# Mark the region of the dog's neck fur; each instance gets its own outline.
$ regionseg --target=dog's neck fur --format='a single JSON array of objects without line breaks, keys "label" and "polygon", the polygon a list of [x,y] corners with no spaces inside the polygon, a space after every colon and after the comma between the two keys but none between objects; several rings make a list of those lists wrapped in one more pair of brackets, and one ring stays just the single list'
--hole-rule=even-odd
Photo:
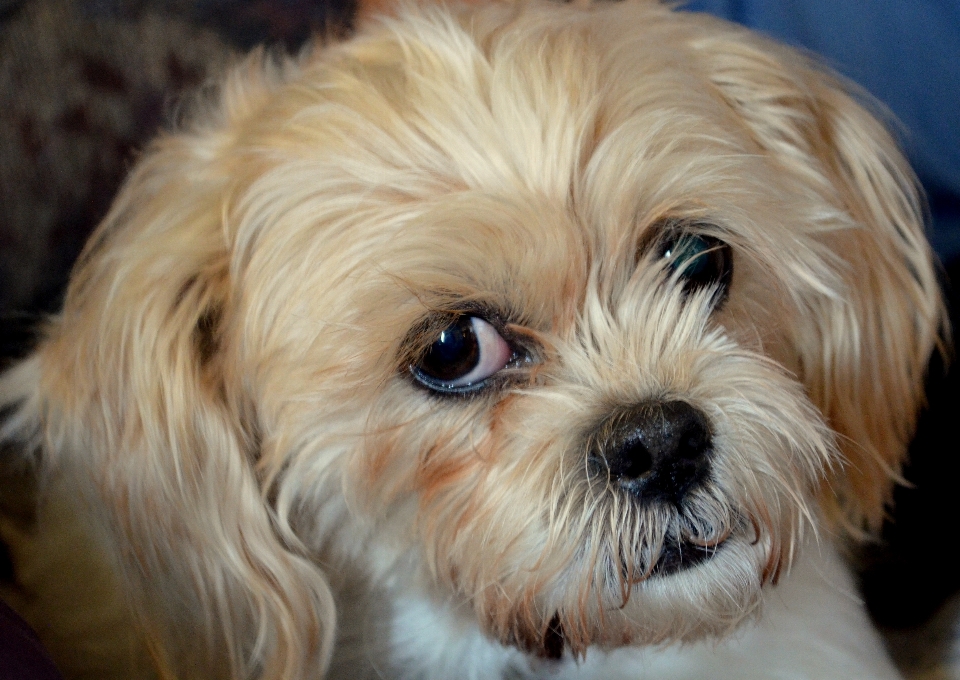
[{"label": "dog's neck fur", "polygon": [[372,680],[383,677],[424,680],[487,680],[495,678],[570,680],[690,680],[709,668],[713,680],[769,680],[773,668],[790,668],[793,677],[846,680],[868,671],[875,680],[894,680],[901,677],[889,661],[879,637],[868,622],[851,575],[828,538],[818,542],[809,539],[798,560],[777,586],[769,586],[761,616],[727,639],[644,648],[590,649],[582,662],[574,661],[567,652],[560,661],[539,658],[490,640],[479,629],[467,605],[438,599],[401,568],[391,583],[373,588],[358,579],[339,583],[339,641],[329,676],[336,680]]}]

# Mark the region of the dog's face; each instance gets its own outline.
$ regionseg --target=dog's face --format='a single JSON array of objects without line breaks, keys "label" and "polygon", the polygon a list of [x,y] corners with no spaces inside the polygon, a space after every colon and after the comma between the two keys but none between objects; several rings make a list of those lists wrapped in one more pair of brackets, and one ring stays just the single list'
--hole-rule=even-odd
[{"label": "dog's face", "polygon": [[198,129],[162,140],[142,161],[79,266],[61,320],[35,361],[48,439],[82,449],[71,464],[86,468],[148,605],[175,618],[215,611],[227,623],[206,632],[241,667],[292,678],[327,648],[332,604],[324,580],[340,567],[465,606],[489,636],[544,656],[599,645],[646,644],[725,632],[756,608],[763,586],[787,569],[803,532],[875,527],[913,424],[924,369],[938,327],[939,301],[908,170],[882,128],[833,81],[797,55],[728,25],[646,2],[577,7],[541,4],[414,12],[283,68],[247,62],[225,86],[221,104]]}]

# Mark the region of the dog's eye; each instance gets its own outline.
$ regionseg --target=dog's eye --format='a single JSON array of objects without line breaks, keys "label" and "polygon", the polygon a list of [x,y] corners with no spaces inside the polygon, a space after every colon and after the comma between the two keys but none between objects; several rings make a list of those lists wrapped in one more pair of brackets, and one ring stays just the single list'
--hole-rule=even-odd
[{"label": "dog's eye", "polygon": [[440,333],[424,355],[411,369],[413,375],[421,384],[435,391],[446,393],[463,393],[482,387],[486,380],[507,366],[515,352],[490,323],[476,316],[461,316]]},{"label": "dog's eye", "polygon": [[718,304],[725,296],[732,278],[732,254],[730,246],[721,240],[712,236],[685,232],[681,232],[669,236],[660,243],[660,256],[665,260],[668,267],[679,275],[688,290],[698,289],[712,285],[717,285]]}]

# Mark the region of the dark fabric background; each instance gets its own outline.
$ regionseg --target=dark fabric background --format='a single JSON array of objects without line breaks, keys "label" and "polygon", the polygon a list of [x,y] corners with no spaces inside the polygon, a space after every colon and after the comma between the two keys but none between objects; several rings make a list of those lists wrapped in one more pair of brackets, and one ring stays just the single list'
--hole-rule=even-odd
[{"label": "dark fabric background", "polygon": [[61,676],[47,655],[33,631],[4,603],[0,600],[0,680],[62,680]]}]

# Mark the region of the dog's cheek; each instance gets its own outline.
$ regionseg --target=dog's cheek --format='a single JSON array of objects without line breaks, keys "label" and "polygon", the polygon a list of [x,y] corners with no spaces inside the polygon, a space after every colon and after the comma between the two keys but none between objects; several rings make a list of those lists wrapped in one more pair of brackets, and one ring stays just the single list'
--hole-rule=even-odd
[{"label": "dog's cheek", "polygon": [[450,524],[471,525],[470,514],[478,512],[481,504],[475,495],[488,481],[494,469],[502,462],[504,429],[491,414],[489,397],[481,396],[475,399],[443,398],[406,384],[399,384],[390,389],[370,415],[370,421],[378,426],[371,427],[349,472],[365,501],[364,505],[373,516],[385,516],[396,506],[413,504],[416,509],[417,531],[432,551],[445,552],[437,546],[441,526]]},{"label": "dog's cheek", "polygon": [[348,484],[362,501],[357,505],[374,521],[388,521],[405,512],[423,560],[446,587],[472,598],[478,591],[478,584],[502,580],[503,574],[534,563],[543,549],[544,521],[550,503],[550,480],[554,478],[563,445],[550,435],[525,431],[524,398],[518,395],[482,396],[469,400],[439,398],[407,385],[398,385],[371,414],[370,421],[379,425],[369,431],[359,452],[347,469]]}]

